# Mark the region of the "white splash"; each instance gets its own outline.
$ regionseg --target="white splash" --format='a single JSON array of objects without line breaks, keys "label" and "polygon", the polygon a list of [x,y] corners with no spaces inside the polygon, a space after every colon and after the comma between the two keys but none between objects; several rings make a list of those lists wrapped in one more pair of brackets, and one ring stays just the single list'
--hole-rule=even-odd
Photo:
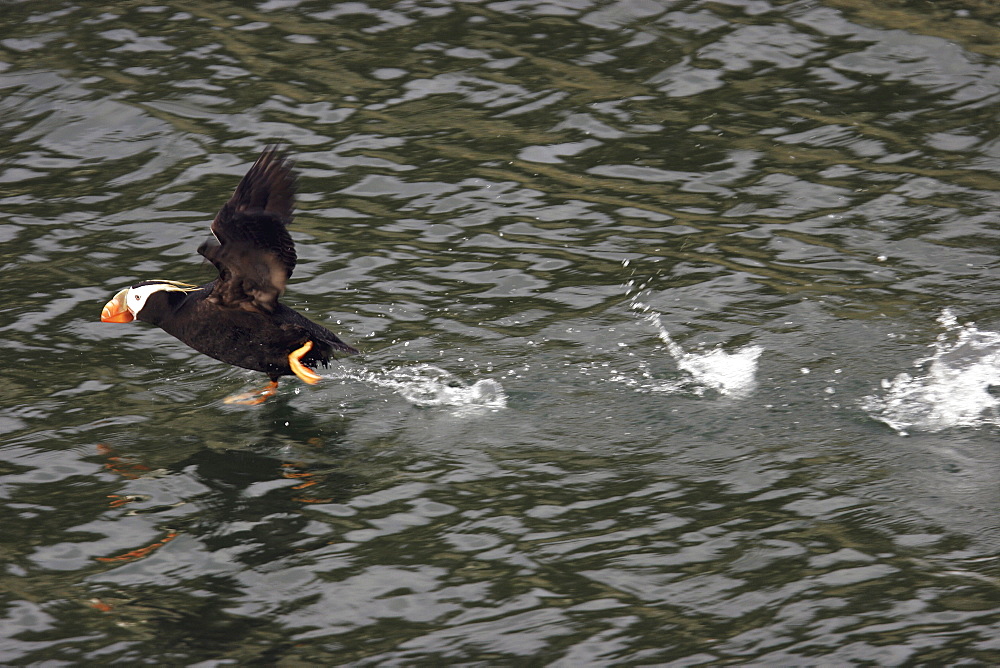
[{"label": "white splash", "polygon": [[381,371],[357,370],[346,374],[351,378],[395,391],[408,401],[419,406],[480,407],[495,409],[507,407],[507,398],[500,383],[492,379],[481,379],[469,385],[447,370],[428,364],[418,364],[413,366],[398,367]]},{"label": "white splash", "polygon": [[945,329],[933,345],[934,351],[930,356],[916,360],[913,365],[921,369],[921,374],[900,373],[893,380],[883,379],[882,384],[884,391],[881,396],[867,396],[862,401],[862,408],[872,417],[885,423],[902,435],[907,435],[909,430],[935,432],[954,427],[976,427],[999,424],[998,411],[1000,400],[990,392],[991,386],[1000,386],[1000,333],[978,330],[972,322],[961,325],[949,309],[945,309],[937,320]]},{"label": "white splash", "polygon": [[736,398],[744,398],[750,395],[756,387],[756,375],[758,360],[764,349],[756,345],[744,346],[730,353],[720,347],[700,352],[686,352],[672,338],[662,322],[660,314],[651,310],[649,306],[639,301],[632,301],[632,307],[644,313],[644,317],[657,329],[659,337],[680,370],[689,374],[692,382],[665,384],[644,388],[661,392],[690,391],[693,382],[695,392],[700,393],[707,389]]}]

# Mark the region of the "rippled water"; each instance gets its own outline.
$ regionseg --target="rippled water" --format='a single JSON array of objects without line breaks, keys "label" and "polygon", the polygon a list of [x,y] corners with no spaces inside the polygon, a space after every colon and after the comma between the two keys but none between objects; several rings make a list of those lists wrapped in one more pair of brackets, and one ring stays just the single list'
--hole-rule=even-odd
[{"label": "rippled water", "polygon": [[[0,592],[0,662],[8,664],[616,665],[1000,664],[1000,412],[1000,262],[998,9],[985,2],[551,1],[446,2],[74,3],[37,0],[0,6],[0,254],[5,300],[0,304],[2,573]],[[116,290],[142,277],[204,282],[212,273],[195,253],[212,216],[265,143],[288,144],[301,170],[299,212],[293,228],[301,260],[284,299],[364,351],[328,370],[315,388],[285,379],[278,399],[259,407],[226,406],[223,397],[258,385],[260,377],[198,355],[156,328],[98,323],[101,306]]]}]

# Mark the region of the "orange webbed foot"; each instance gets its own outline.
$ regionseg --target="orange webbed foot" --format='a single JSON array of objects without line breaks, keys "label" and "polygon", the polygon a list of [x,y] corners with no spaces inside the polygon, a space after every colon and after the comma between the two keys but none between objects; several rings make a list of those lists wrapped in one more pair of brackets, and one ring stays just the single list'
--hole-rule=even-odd
[{"label": "orange webbed foot", "polygon": [[226,397],[223,401],[225,404],[256,405],[263,403],[270,397],[276,395],[278,386],[278,381],[272,381],[266,386],[258,390]]},{"label": "orange webbed foot", "polygon": [[313,346],[313,341],[307,341],[304,345],[292,352],[288,356],[288,361],[292,371],[301,380],[309,384],[313,384],[317,383],[321,380],[321,376],[311,369],[305,366],[300,362],[301,358],[311,350]]}]

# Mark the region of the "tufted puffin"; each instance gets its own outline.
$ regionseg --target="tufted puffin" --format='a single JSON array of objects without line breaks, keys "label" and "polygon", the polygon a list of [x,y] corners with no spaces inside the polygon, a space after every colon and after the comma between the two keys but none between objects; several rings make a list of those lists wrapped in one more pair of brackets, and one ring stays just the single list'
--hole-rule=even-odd
[{"label": "tufted puffin", "polygon": [[280,376],[293,375],[312,385],[321,378],[312,368],[321,363],[327,367],[335,351],[347,354],[359,353],[329,330],[313,322],[278,301],[295,266],[297,256],[287,225],[292,221],[297,175],[285,153],[274,146],[265,149],[211,222],[212,239],[205,241],[197,251],[217,268],[219,277],[201,287],[168,280],[146,280],[119,291],[103,308],[101,322],[123,323],[138,320],[153,324],[201,353],[229,364],[266,373],[271,382],[261,390],[226,398],[227,403],[258,404],[275,394]]}]

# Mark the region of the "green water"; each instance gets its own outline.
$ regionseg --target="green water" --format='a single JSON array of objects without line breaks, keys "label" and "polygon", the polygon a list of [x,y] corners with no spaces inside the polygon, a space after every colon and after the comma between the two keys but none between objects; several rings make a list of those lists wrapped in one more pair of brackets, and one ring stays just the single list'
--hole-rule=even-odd
[{"label": "green water", "polygon": [[[0,663],[15,665],[987,665],[999,663],[1000,333],[996,280],[1000,255],[997,12],[983,3],[725,2],[456,2],[68,3],[36,1],[0,5],[0,355],[5,389],[0,397]],[[223,397],[258,386],[264,377],[202,357],[154,327],[98,323],[101,307],[118,289],[144,278],[210,281],[213,269],[195,253],[214,214],[264,145],[287,144],[301,172],[294,236],[300,262],[283,300],[364,351],[327,369],[317,387],[284,379],[277,399],[258,407],[224,406]]]}]

